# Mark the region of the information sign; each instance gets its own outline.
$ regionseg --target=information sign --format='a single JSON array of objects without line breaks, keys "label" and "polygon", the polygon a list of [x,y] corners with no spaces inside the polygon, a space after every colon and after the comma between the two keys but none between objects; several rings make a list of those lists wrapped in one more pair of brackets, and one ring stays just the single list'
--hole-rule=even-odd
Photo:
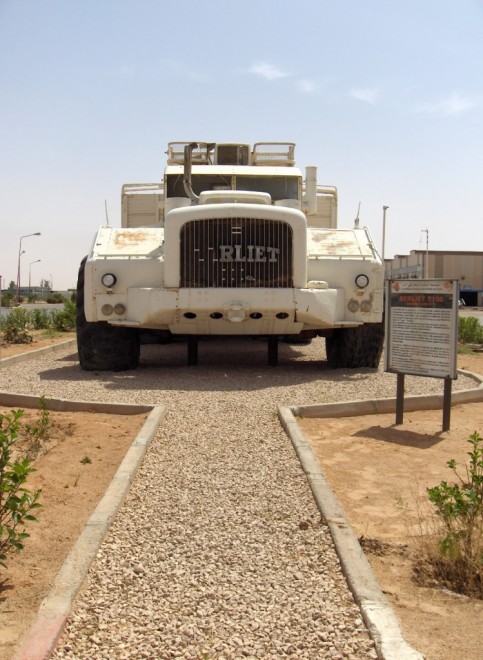
[{"label": "information sign", "polygon": [[385,369],[390,372],[442,378],[457,379],[456,361],[457,353],[457,320],[458,280],[427,279],[425,280],[388,280],[386,292],[386,340]]}]

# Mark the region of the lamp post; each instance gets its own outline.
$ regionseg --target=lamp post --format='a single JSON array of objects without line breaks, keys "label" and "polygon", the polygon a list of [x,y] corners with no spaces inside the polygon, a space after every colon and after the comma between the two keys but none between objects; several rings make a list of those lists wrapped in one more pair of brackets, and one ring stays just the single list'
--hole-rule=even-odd
[{"label": "lamp post", "polygon": [[385,244],[386,222],[386,211],[390,208],[386,205],[384,205],[383,208],[383,221],[382,242],[382,261],[383,271],[385,275]]},{"label": "lamp post", "polygon": [[21,255],[23,254],[22,249],[22,240],[27,237],[34,236],[40,236],[41,234],[40,232],[36,232],[28,235],[24,235],[20,237],[19,249],[18,258],[17,284],[17,294],[16,298],[17,302],[17,305],[20,304],[20,277],[21,269],[20,271],[21,261]]},{"label": "lamp post", "polygon": [[425,267],[423,264],[423,279],[428,278],[429,274],[429,231],[426,227],[426,229],[421,230],[421,234],[425,233],[426,235],[426,260]]},{"label": "lamp post", "polygon": [[38,262],[42,261],[39,259],[29,263],[29,284],[28,289],[30,295],[31,292],[31,268],[32,264],[38,263]]}]

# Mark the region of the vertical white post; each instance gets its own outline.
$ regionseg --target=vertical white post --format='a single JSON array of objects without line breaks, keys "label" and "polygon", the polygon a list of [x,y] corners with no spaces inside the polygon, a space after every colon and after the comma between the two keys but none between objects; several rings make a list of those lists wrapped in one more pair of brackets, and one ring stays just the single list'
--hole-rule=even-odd
[{"label": "vertical white post", "polygon": [[389,207],[385,205],[383,207],[383,222],[382,243],[382,258],[383,266],[384,268],[385,250],[385,243],[386,223],[386,212]]}]

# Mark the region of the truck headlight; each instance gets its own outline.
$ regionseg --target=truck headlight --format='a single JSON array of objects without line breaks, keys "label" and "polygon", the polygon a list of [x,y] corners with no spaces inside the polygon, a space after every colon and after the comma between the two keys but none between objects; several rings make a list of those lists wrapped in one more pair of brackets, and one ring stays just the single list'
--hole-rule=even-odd
[{"label": "truck headlight", "polygon": [[106,273],[101,277],[101,281],[104,286],[108,288],[112,288],[116,283],[117,279],[115,275],[111,273]]},{"label": "truck headlight", "polygon": [[369,279],[367,275],[363,274],[360,274],[356,276],[355,281],[356,286],[361,289],[366,287],[369,283]]}]

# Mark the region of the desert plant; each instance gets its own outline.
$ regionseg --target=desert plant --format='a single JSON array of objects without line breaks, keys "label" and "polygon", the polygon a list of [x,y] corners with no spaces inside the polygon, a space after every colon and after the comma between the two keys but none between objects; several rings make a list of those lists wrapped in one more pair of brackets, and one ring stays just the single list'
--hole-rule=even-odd
[{"label": "desert plant", "polygon": [[57,293],[49,293],[46,298],[46,302],[50,304],[56,304],[63,303],[65,300],[64,296],[60,293],[56,292]]},{"label": "desert plant", "polygon": [[6,307],[10,307],[11,304],[15,297],[15,294],[12,292],[6,291],[8,292],[3,292],[1,295],[0,302],[1,306]]},{"label": "desert plant", "polygon": [[4,325],[16,327],[20,329],[24,329],[29,323],[30,319],[30,314],[28,310],[23,308],[13,308],[6,317]]},{"label": "desert plant", "polygon": [[25,450],[27,458],[31,460],[35,459],[38,455],[43,443],[48,439],[50,430],[50,414],[47,408],[47,400],[45,396],[41,396],[39,400],[39,415],[37,421],[32,424],[24,424],[22,430],[25,436]]},{"label": "desert plant", "polygon": [[53,310],[51,313],[51,319],[52,327],[56,330],[63,332],[71,331],[75,328],[76,320],[76,309],[75,304],[70,301],[65,301],[63,310]]},{"label": "desert plant", "polygon": [[6,568],[6,559],[8,554],[15,551],[21,551],[24,547],[23,541],[30,536],[25,530],[25,523],[38,520],[31,512],[41,506],[39,502],[40,490],[32,491],[24,487],[28,477],[34,470],[28,458],[13,458],[13,451],[19,437],[20,419],[24,411],[18,410],[8,415],[0,415],[0,566]]},{"label": "desert plant", "polygon": [[39,330],[44,329],[50,328],[51,324],[51,320],[48,311],[41,309],[32,309],[29,313],[29,323],[33,329]]},{"label": "desert plant", "polygon": [[460,476],[455,459],[451,459],[447,464],[456,478],[456,482],[451,484],[443,480],[438,486],[427,489],[429,500],[436,508],[436,513],[443,525],[443,535],[439,543],[440,560],[436,565],[438,573],[455,589],[464,593],[483,596],[483,439],[476,431],[468,439],[472,450],[468,452],[469,462],[465,467],[465,476]]},{"label": "desert plant", "polygon": [[3,338],[5,342],[12,344],[25,344],[32,343],[33,339],[32,335],[26,327],[21,328],[15,325],[6,325],[3,330]]},{"label": "desert plant", "polygon": [[458,321],[458,337],[460,342],[465,343],[483,343],[483,328],[477,318],[473,317],[460,317]]}]

